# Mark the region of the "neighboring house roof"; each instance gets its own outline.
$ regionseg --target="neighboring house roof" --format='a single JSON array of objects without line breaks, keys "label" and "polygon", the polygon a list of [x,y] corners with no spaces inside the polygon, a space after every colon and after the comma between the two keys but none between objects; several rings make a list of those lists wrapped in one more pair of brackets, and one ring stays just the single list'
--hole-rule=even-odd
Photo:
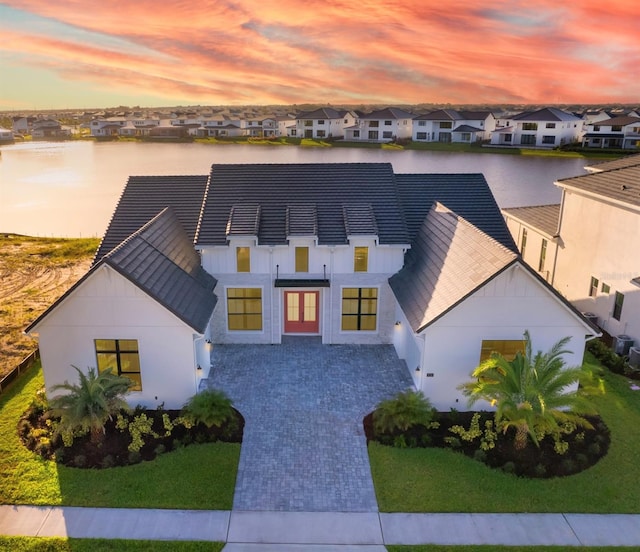
[{"label": "neighboring house roof", "polygon": [[299,113],[296,117],[298,119],[319,119],[323,120],[334,119],[339,119],[343,117],[346,112],[344,111],[339,111],[332,108],[320,108],[315,110],[307,112],[303,112]]},{"label": "neighboring house roof", "polygon": [[524,121],[580,121],[580,118],[572,114],[553,107],[549,107],[531,112],[524,112],[512,117],[513,120]]},{"label": "neighboring house roof", "polygon": [[469,133],[478,132],[483,132],[483,129],[482,129],[468,125],[459,125],[461,126],[455,128],[452,132],[471,132]]},{"label": "neighboring house roof", "polygon": [[227,245],[226,226],[233,206],[244,204],[260,205],[258,233],[258,243],[264,245],[286,244],[288,235],[287,222],[287,208],[292,205],[312,205],[316,208],[318,244],[335,245],[348,243],[343,209],[365,204],[370,204],[378,231],[379,244],[410,244],[395,182],[391,163],[323,163],[318,164],[216,164],[212,166],[208,193],[202,213],[202,219],[196,240],[197,245]]},{"label": "neighboring house roof", "polygon": [[134,176],[130,177],[122,194],[103,238],[94,258],[94,264],[124,240],[135,232],[166,207],[172,207],[178,219],[193,243],[195,237],[201,209],[204,200],[208,179],[206,175],[200,176]]},{"label": "neighboring house roof", "polygon": [[450,109],[442,109],[420,115],[414,118],[416,120],[459,120],[464,118],[458,111]]},{"label": "neighboring house roof", "polygon": [[519,258],[518,254],[508,249],[437,201],[429,211],[411,248],[406,254],[404,267],[388,281],[414,332],[418,333],[434,322]]},{"label": "neighboring house roof", "polygon": [[622,116],[619,116],[609,119],[602,121],[594,122],[589,125],[598,126],[613,126],[617,125],[624,126],[631,124],[636,124],[640,123],[640,118],[626,115]]},{"label": "neighboring house roof", "polygon": [[588,165],[584,168],[592,172],[599,172],[635,166],[640,165],[640,153],[619,158],[614,160],[598,162]]},{"label": "neighboring house roof", "polygon": [[552,238],[558,236],[558,227],[560,211],[560,204],[551,204],[549,205],[531,206],[502,209],[502,212],[511,218],[518,220],[527,226],[536,229]]},{"label": "neighboring house roof", "polygon": [[414,115],[413,114],[398,108],[391,107],[383,109],[374,111],[360,116],[361,119],[370,120],[395,119],[413,119]]},{"label": "neighboring house roof", "polygon": [[412,240],[416,237],[426,216],[434,202],[438,201],[444,204],[484,232],[512,251],[517,252],[517,248],[491,191],[483,174],[395,174],[396,181],[403,208],[408,230]]},{"label": "neighboring house roof", "polygon": [[612,201],[635,207],[640,207],[640,164],[629,167],[593,173],[583,176],[561,179],[556,182],[561,188],[576,190],[585,194],[599,198],[606,198]]},{"label": "neighboring house roof", "polygon": [[111,267],[199,333],[204,333],[217,301],[213,291],[217,281],[201,267],[199,256],[172,208],[165,208],[151,220],[103,257],[69,290],[26,329],[27,333],[32,330],[83,282],[104,265]]}]

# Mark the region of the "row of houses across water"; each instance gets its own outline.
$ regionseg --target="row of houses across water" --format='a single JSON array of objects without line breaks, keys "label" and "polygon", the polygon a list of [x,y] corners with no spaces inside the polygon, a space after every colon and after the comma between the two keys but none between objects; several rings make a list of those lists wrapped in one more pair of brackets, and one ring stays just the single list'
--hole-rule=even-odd
[{"label": "row of houses across water", "polygon": [[[280,114],[262,114],[222,111],[217,113],[199,112],[169,113],[164,117],[139,113],[97,117],[81,125],[94,137],[209,138],[226,138],[249,137],[273,139],[282,137],[355,142],[388,142],[405,141],[451,143],[483,143],[503,147],[552,148],[573,144],[594,148],[636,149],[640,146],[640,110],[610,112],[603,110],[573,113],[553,107],[515,113],[500,113],[488,110],[468,110],[440,109],[424,113],[413,113],[402,108],[388,107],[368,112],[324,107],[309,111]],[[55,120],[23,117],[15,117],[12,133],[30,134],[35,138],[63,138],[71,135],[71,130]],[[11,131],[5,130],[6,139],[12,139]]]}]

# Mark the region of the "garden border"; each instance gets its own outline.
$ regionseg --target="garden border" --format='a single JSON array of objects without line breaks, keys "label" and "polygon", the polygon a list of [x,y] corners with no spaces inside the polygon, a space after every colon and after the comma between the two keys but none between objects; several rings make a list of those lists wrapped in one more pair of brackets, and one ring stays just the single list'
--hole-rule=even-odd
[{"label": "garden border", "polygon": [[40,358],[39,348],[37,348],[20,362],[19,364],[0,380],[0,395],[5,392],[8,387],[22,374],[29,370]]}]

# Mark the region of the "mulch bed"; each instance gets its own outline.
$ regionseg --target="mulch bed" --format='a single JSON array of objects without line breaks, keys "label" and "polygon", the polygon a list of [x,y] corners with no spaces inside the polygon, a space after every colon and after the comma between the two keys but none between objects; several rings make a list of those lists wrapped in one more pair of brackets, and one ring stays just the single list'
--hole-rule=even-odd
[{"label": "mulch bed", "polygon": [[132,441],[131,435],[127,429],[121,430],[117,428],[115,419],[107,422],[104,434],[99,442],[92,442],[90,435],[76,437],[71,447],[65,447],[61,438],[52,435],[51,425],[41,408],[32,405],[18,423],[18,434],[26,447],[47,459],[53,459],[66,466],[82,468],[104,468],[128,465],[153,459],[160,454],[196,443],[204,443],[220,441],[231,442],[242,442],[244,418],[234,408],[234,417],[220,428],[214,427],[209,428],[202,424],[198,424],[190,428],[180,424],[175,425],[167,437],[163,419],[165,413],[173,423],[182,414],[177,410],[146,410],[138,409],[130,414],[122,413],[130,421],[135,415],[144,414],[153,421],[152,430],[158,435],[145,434],[143,438],[145,443],[139,451],[130,451],[128,447]]},{"label": "mulch bed", "polygon": [[[610,442],[610,433],[608,428],[599,416],[585,416],[590,422],[594,429],[577,428],[573,433],[563,436],[562,440],[568,443],[568,450],[563,454],[558,454],[554,449],[554,440],[549,436],[541,440],[538,448],[531,440],[523,450],[518,450],[513,447],[515,430],[509,430],[504,434],[498,431],[495,447],[487,451],[481,450],[479,437],[472,442],[464,441],[448,429],[457,424],[469,430],[474,412],[441,412],[434,419],[441,424],[438,429],[428,429],[422,426],[411,428],[398,440],[399,433],[391,435],[376,435],[373,428],[373,412],[364,418],[364,429],[368,441],[373,440],[385,445],[405,447],[433,447],[450,448],[482,462],[491,467],[523,477],[532,478],[547,478],[560,477],[578,473],[592,466],[607,454]],[[480,412],[480,428],[485,429],[485,420],[493,420],[493,413]],[[448,437],[458,437],[453,444],[444,440]]]}]

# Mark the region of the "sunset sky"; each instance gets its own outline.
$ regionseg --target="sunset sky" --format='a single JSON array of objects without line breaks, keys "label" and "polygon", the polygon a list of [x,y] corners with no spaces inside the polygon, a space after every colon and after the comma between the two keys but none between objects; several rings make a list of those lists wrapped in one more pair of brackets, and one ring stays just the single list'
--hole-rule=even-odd
[{"label": "sunset sky", "polygon": [[329,103],[333,104],[500,103],[640,103],[640,0],[527,0],[303,0],[11,0],[0,3],[0,110],[130,106]]}]

